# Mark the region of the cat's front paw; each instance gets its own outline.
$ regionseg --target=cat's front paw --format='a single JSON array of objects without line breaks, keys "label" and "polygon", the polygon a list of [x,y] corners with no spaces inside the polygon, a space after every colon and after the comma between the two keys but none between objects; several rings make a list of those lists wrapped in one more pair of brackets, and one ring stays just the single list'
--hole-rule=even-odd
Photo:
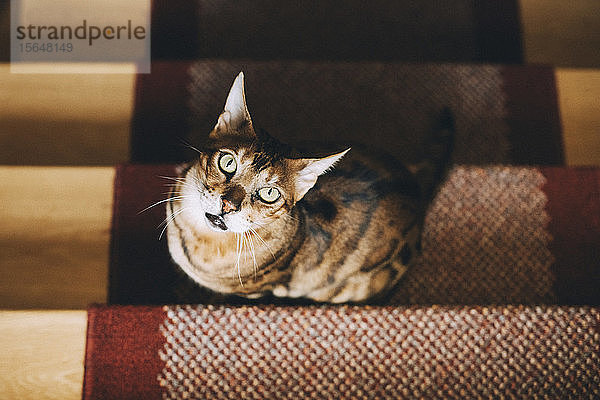
[{"label": "cat's front paw", "polygon": [[278,297],[287,297],[289,294],[289,290],[283,286],[281,285],[277,285],[272,291],[273,294]]}]

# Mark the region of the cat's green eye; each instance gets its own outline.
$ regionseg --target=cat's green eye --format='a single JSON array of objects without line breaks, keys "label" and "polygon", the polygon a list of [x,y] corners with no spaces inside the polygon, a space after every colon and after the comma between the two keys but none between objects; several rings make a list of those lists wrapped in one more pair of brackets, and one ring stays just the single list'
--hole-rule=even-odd
[{"label": "cat's green eye", "polygon": [[268,188],[263,188],[258,191],[258,196],[260,200],[268,204],[270,204],[276,202],[280,197],[280,191],[276,188],[270,187],[266,187]]},{"label": "cat's green eye", "polygon": [[228,175],[231,175],[235,173],[237,169],[237,163],[235,159],[231,154],[227,153],[223,153],[220,157],[218,163],[220,170],[224,173]]}]

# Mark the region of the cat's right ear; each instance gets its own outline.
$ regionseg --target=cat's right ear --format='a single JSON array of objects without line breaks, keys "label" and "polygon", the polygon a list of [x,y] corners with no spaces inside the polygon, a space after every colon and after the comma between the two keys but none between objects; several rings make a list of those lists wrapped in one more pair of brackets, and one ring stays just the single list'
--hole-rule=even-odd
[{"label": "cat's right ear", "polygon": [[244,85],[244,75],[241,71],[236,78],[229,92],[223,111],[219,117],[217,123],[209,135],[210,138],[215,139],[221,136],[243,136],[255,138],[256,134],[253,128],[252,121],[246,103]]},{"label": "cat's right ear", "polygon": [[350,149],[350,147],[344,151],[327,157],[315,159],[302,159],[290,160],[297,169],[295,182],[296,186],[295,201],[299,201],[315,184],[319,176],[331,170]]}]

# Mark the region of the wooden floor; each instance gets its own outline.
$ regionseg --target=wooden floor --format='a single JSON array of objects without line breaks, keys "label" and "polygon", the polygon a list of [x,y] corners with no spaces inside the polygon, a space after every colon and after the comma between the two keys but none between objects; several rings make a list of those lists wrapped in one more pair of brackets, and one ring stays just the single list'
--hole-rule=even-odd
[{"label": "wooden floor", "polygon": [[[0,311],[0,399],[81,399],[82,362],[85,343],[86,316],[83,310],[89,303],[106,301],[109,235],[112,198],[113,165],[128,158],[130,121],[133,101],[134,75],[130,73],[98,75],[10,75],[8,64],[0,65],[0,221],[0,309],[15,311]],[[556,73],[567,163],[571,165],[600,165],[600,0],[578,0],[567,3],[556,0],[521,0],[526,62],[551,64],[560,67]]]},{"label": "wooden floor", "polygon": [[0,311],[0,352],[0,400],[77,400],[81,399],[84,365],[85,337],[87,325],[87,316],[85,311]]},{"label": "wooden floor", "polygon": [[106,302],[110,224],[112,207],[112,190],[114,171],[113,167],[34,167],[4,166],[0,169],[0,180],[4,189],[0,192],[0,218],[2,222],[0,233],[0,308],[55,308],[84,309],[90,302]]},{"label": "wooden floor", "polygon": [[[10,74],[10,64],[0,64],[0,105],[0,164],[11,165],[112,165],[128,159],[130,124],[133,106],[134,73],[114,74]],[[123,67],[126,72],[132,69]],[[19,133],[15,139],[15,132]]]},{"label": "wooden floor", "polygon": [[556,74],[563,133],[563,140],[565,151],[567,165],[579,165],[600,166],[600,69],[558,69]]}]

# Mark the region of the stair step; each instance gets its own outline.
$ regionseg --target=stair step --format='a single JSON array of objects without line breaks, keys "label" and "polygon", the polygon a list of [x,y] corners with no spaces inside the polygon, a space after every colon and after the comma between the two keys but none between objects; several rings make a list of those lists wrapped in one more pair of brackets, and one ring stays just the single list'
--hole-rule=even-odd
[{"label": "stair step", "polygon": [[336,60],[391,60],[417,62],[478,62],[519,63],[523,61],[518,0],[506,0],[500,3],[492,0],[450,0],[441,4],[433,0],[425,0],[394,2],[379,0],[370,1],[368,5],[358,0],[348,0],[341,3],[333,0],[314,0],[282,3],[273,0],[251,1],[224,1],[203,0],[191,3],[186,1],[154,2],[152,16],[152,55],[154,60],[213,58]]},{"label": "stair step", "polygon": [[[423,234],[423,256],[405,275],[386,303],[399,305],[416,304],[600,304],[600,258],[597,253],[600,237],[600,168],[480,166],[456,166],[430,208]],[[165,239],[159,240],[160,226],[166,215],[164,205],[139,213],[148,206],[166,198],[164,176],[175,176],[175,167],[171,165],[120,165],[116,174],[110,269],[109,304],[159,304],[211,302],[209,294],[190,282],[171,262]],[[281,304],[303,304],[268,296],[263,302]],[[248,304],[247,300],[233,298],[225,301],[237,304]]]},{"label": "stair step", "polygon": [[600,322],[600,309],[585,307],[420,307],[416,308],[318,307],[220,307],[206,306],[116,307],[90,307],[85,368],[84,399],[121,398],[287,398],[291,392],[294,398],[324,397],[329,398],[543,398],[597,398],[600,394],[600,337],[596,328]]},{"label": "stair step", "polygon": [[131,140],[132,161],[140,163],[179,162],[194,155],[181,142],[195,142],[210,131],[220,113],[233,78],[241,71],[245,71],[246,95],[253,122],[281,140],[293,143],[310,140],[364,143],[394,152],[402,159],[410,159],[423,150],[418,145],[428,134],[441,109],[450,106],[457,122],[456,161],[460,163],[499,163],[559,165],[563,163],[561,132],[554,70],[550,67],[441,64],[416,64],[368,62],[243,61],[204,60],[200,61],[154,62],[151,74],[138,76]]}]

